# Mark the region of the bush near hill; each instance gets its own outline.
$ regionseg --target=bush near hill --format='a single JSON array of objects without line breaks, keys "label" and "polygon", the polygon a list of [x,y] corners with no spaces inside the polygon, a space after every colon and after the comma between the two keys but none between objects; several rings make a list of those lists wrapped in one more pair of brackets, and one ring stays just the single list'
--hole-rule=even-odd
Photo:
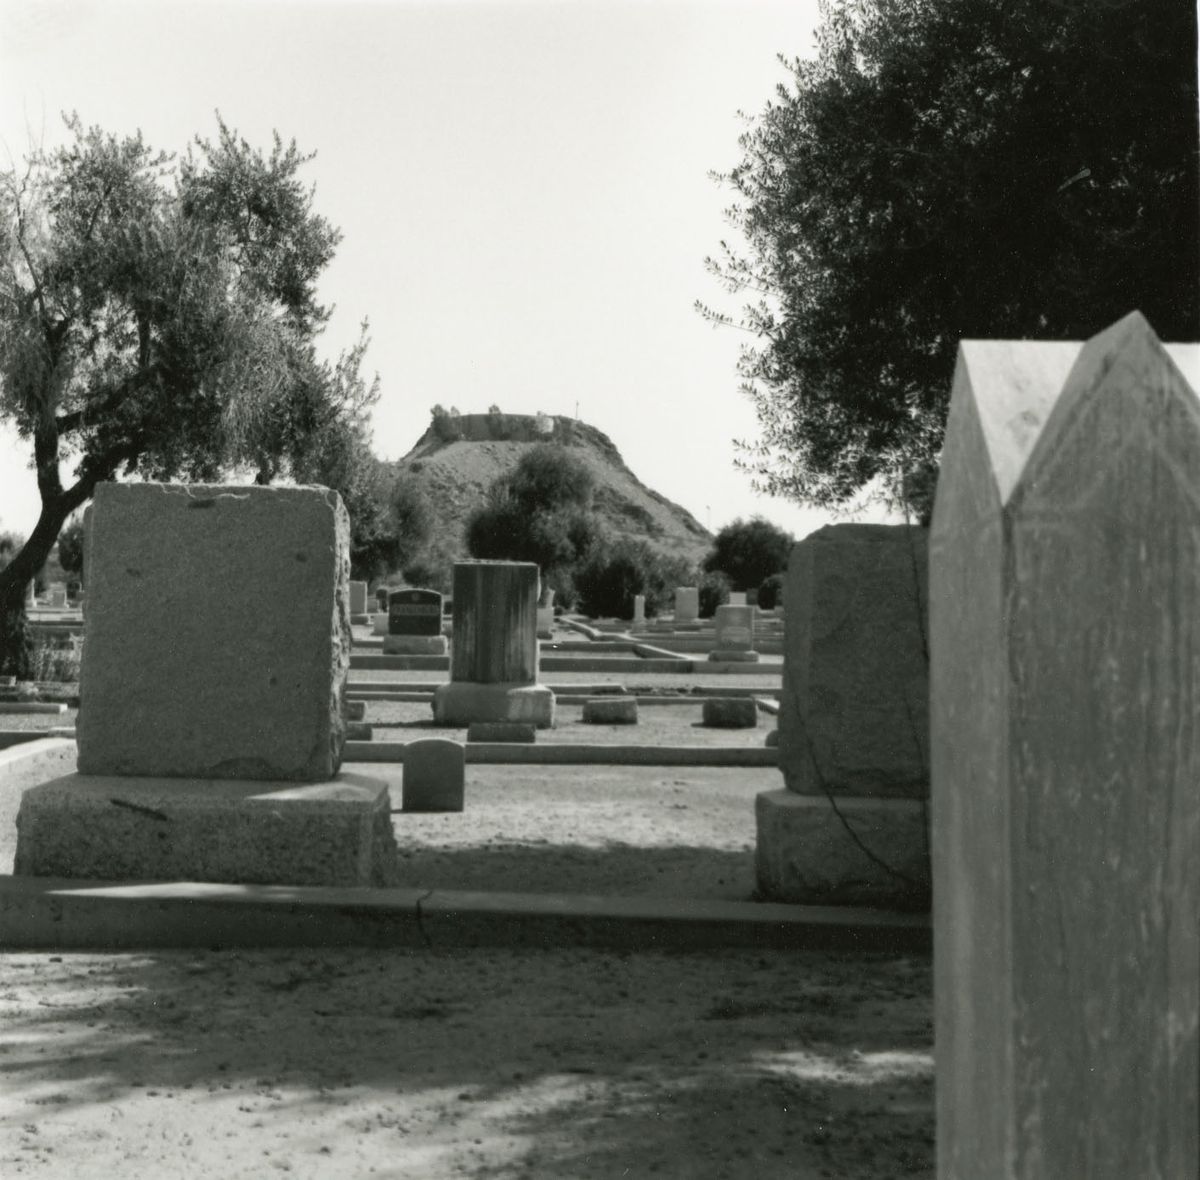
[{"label": "bush near hill", "polygon": [[558,444],[541,444],[524,453],[513,470],[496,480],[488,491],[487,502],[469,516],[465,530],[465,542],[472,558],[536,562],[540,567],[543,587],[555,589],[560,604],[571,605],[575,598],[575,572],[602,540],[602,525],[591,507],[595,478],[585,464]]},{"label": "bush near hill", "polygon": [[728,603],[731,587],[730,579],[721,571],[713,571],[703,575],[698,584],[699,614],[700,618],[710,618],[714,616],[717,607]]},{"label": "bush near hill", "polygon": [[782,604],[784,577],[783,573],[776,573],[764,580],[757,593],[757,605],[764,610],[770,610]]},{"label": "bush near hill", "polygon": [[715,537],[712,549],[702,564],[705,571],[723,573],[728,579],[732,589],[740,591],[752,591],[761,585],[766,578],[785,569],[794,539],[791,534],[760,517],[755,517],[749,520],[739,518],[722,528]]},{"label": "bush near hill", "polygon": [[656,617],[669,605],[675,586],[688,583],[695,573],[685,559],[667,556],[644,541],[633,538],[624,538],[596,548],[574,575],[579,608],[590,617],[632,618],[635,595],[645,596],[645,614],[647,618]]}]

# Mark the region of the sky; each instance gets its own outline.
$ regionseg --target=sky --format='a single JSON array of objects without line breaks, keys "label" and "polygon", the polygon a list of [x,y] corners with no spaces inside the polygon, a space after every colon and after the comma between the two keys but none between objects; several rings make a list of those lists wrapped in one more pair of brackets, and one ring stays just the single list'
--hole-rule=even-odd
[{"label": "sky", "polygon": [[[399,458],[417,442],[436,403],[468,412],[552,413],[579,417],[609,435],[637,476],[715,530],[736,518],[760,515],[800,537],[830,521],[829,515],[758,494],[735,465],[733,440],[758,438],[753,403],[738,391],[737,355],[746,333],[711,326],[692,308],[695,300],[735,313],[739,305],[704,268],[704,257],[740,240],[723,215],[733,195],[709,177],[739,161],[738,137],[788,75],[778,59],[813,54],[818,0],[695,2],[691,0],[501,0],[343,3],[0,0],[0,167],[22,162],[31,141],[50,147],[63,140],[62,111],[114,133],[141,132],[156,149],[182,151],[195,136],[215,137],[217,112],[252,144],[269,150],[273,130],[317,156],[305,169],[319,211],[345,235],[319,289],[335,309],[321,346],[331,359],[371,321],[366,369],[381,376],[381,398],[373,413],[373,446],[380,458]],[[28,532],[37,517],[37,495],[27,447],[0,431],[0,528]]]}]

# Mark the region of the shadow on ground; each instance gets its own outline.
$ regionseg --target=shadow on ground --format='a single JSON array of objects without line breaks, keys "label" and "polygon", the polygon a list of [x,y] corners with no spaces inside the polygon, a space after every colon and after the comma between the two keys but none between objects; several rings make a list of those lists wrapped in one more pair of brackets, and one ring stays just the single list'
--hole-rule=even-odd
[{"label": "shadow on ground", "polygon": [[[685,1177],[932,1177],[932,1080],[929,963],[923,959],[774,952],[763,954],[610,954],[586,950],[413,952],[344,950],[9,957],[1,1003],[9,1045],[4,1055],[8,1110],[24,1151],[82,1151],[100,1169],[100,1153],[125,1151],[144,1126],[167,1139],[180,1119],[190,1152],[210,1138],[242,1166],[263,1154],[294,1175],[334,1174],[362,1174],[352,1156],[379,1177],[614,1177],[651,1174]],[[0,1162],[31,1158],[0,1148]],[[55,1175],[100,1175],[83,1168]]]}]

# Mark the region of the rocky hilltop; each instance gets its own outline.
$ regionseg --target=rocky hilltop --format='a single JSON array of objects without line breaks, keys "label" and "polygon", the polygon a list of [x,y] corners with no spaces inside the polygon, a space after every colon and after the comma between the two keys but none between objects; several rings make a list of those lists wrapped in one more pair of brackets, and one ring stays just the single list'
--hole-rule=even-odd
[{"label": "rocky hilltop", "polygon": [[459,415],[438,413],[411,451],[392,466],[417,478],[429,493],[447,549],[457,555],[466,553],[462,539],[466,518],[482,502],[489,486],[514,466],[523,452],[539,443],[553,442],[568,448],[591,469],[595,477],[594,508],[612,535],[640,537],[665,552],[697,563],[709,551],[713,537],[689,512],[642,483],[626,466],[616,446],[604,433],[581,421],[561,416],[489,413]]}]

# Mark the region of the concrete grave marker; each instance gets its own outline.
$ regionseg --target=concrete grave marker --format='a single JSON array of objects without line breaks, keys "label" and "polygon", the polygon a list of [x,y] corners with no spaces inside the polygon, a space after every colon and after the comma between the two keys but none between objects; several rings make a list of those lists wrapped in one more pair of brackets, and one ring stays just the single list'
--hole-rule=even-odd
[{"label": "concrete grave marker", "polygon": [[675,592],[674,619],[676,623],[685,624],[691,624],[696,623],[699,617],[699,587],[678,587]]},{"label": "concrete grave marker", "polygon": [[428,589],[404,589],[391,592],[388,601],[387,632],[383,647],[384,653],[443,655],[447,650],[447,643],[442,631],[443,596],[439,592]]},{"label": "concrete grave marker", "polygon": [[709,655],[710,661],[745,662],[757,662],[760,656],[753,650],[756,607],[743,605],[721,605],[716,608],[715,619],[716,647]]},{"label": "concrete grave marker", "polygon": [[364,622],[367,610],[367,582],[352,580],[349,583],[349,598],[352,621],[357,624],[360,620]]},{"label": "concrete grave marker", "polygon": [[645,624],[645,596],[640,594],[634,596],[633,603],[633,623],[637,625]]},{"label": "concrete grave marker", "polygon": [[532,563],[469,561],[454,564],[451,682],[435,689],[433,708],[437,724],[462,725],[477,721],[527,721],[546,729],[554,724],[554,694],[538,681],[538,643],[536,629],[538,566]]},{"label": "concrete grave marker", "polygon": [[465,749],[462,743],[442,738],[429,738],[409,742],[405,747],[402,794],[402,810],[406,812],[435,812],[442,811],[461,812],[464,808],[465,786]]},{"label": "concrete grave marker", "polygon": [[928,667],[926,651],[927,529],[906,526],[843,524],[824,527],[792,547],[787,574],[788,625],[784,637],[785,665],[778,723],[780,764],[786,789],[761,793],[756,800],[757,835],[756,862],[760,892],[775,900],[813,904],[927,906],[930,883],[926,800],[929,788]]},{"label": "concrete grave marker", "polygon": [[347,594],[348,519],[337,495],[324,489],[109,483],[97,487],[87,534],[89,597],[80,679],[82,706],[77,725],[80,773],[322,781],[337,772],[341,757],[343,692],[349,665],[350,642]]},{"label": "concrete grave marker", "polygon": [[933,843],[938,1172],[941,1180],[1018,1176],[1025,1180],[1169,1178],[1200,1175],[1200,1042],[1200,698],[1200,346],[1163,346],[1136,312],[1085,344],[964,340],[959,349],[933,525],[931,571]]},{"label": "concrete grave marker", "polygon": [[365,886],[393,884],[397,867],[385,781],[339,771],[345,733],[343,702],[350,647],[348,576],[349,520],[337,494],[321,488],[100,484],[86,519],[85,549],[89,588],[77,731],[79,772],[24,791],[17,820],[16,872],[43,876]]}]

